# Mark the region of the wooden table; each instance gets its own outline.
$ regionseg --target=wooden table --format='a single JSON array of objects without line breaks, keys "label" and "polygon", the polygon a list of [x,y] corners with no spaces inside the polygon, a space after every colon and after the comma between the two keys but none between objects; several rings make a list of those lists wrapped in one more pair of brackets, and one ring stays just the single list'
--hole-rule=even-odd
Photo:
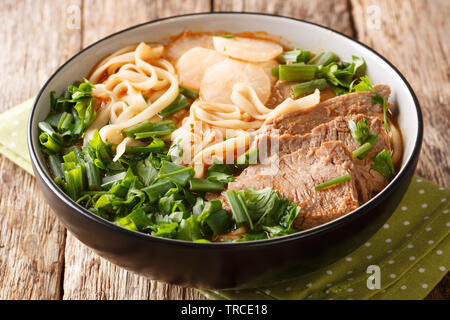
[{"label": "wooden table", "polygon": [[[5,110],[36,94],[45,81],[63,62],[83,48],[108,34],[139,23],[162,17],[197,12],[224,11],[247,11],[272,13],[300,18],[328,26],[353,37],[372,47],[393,62],[409,81],[417,94],[423,110],[425,125],[424,145],[416,174],[450,188],[450,139],[449,135],[450,119],[449,43],[450,25],[450,2],[446,0],[425,1],[355,0],[318,1],[304,0],[130,0],[103,1],[99,0],[1,0],[0,5],[0,42],[2,46],[0,53],[0,112]],[[205,299],[194,290],[148,280],[116,267],[98,256],[67,232],[51,212],[33,178],[4,157],[0,156],[0,299]],[[427,298],[450,298],[450,278],[448,275]]]}]

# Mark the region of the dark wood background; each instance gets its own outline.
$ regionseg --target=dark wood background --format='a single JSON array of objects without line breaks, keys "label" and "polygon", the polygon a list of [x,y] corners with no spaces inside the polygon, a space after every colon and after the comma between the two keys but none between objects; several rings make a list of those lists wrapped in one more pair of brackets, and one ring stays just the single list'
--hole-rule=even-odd
[{"label": "dark wood background", "polygon": [[[0,42],[2,46],[0,53],[0,112],[5,110],[35,95],[48,77],[66,60],[83,48],[106,35],[130,26],[157,18],[196,12],[225,11],[244,11],[272,13],[305,19],[333,28],[357,39],[377,50],[398,67],[412,85],[421,103],[425,125],[424,144],[416,173],[443,186],[450,187],[450,139],[449,135],[450,117],[450,72],[449,68],[450,0],[413,0],[409,1],[375,0],[197,0],[66,0],[1,0],[0,5]],[[116,267],[98,256],[72,236],[55,218],[36,185],[34,178],[0,155],[0,299],[205,299],[194,290],[148,280]],[[450,299],[450,279],[449,275],[429,294],[428,299]]]}]

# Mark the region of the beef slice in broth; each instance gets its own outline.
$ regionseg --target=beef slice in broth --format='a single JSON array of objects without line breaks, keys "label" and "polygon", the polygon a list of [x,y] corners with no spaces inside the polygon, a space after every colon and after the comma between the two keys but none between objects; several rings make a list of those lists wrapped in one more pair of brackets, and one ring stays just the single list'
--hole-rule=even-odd
[{"label": "beef slice in broth", "polygon": [[[232,182],[228,184],[228,189],[242,190],[248,188],[263,189],[269,187],[279,191],[281,196],[288,199],[301,207],[299,215],[294,222],[294,227],[302,229],[308,229],[335,219],[357,208],[358,204],[357,188],[354,179],[336,185],[322,190],[315,190],[315,186],[331,179],[348,174],[354,175],[355,167],[350,153],[341,141],[324,142],[320,147],[315,147],[308,150],[300,149],[295,152],[281,156],[279,159],[269,158],[266,164],[256,164],[248,167]],[[224,196],[224,192],[217,198],[223,202],[224,208],[229,209],[229,206]]]},{"label": "beef slice in broth", "polygon": [[356,123],[361,120],[366,119],[369,125],[369,133],[379,135],[374,144],[364,159],[353,158],[356,175],[355,177],[360,201],[367,202],[372,196],[383,189],[387,184],[387,180],[378,172],[371,168],[372,159],[377,154],[384,149],[392,154],[392,148],[390,138],[383,125],[383,121],[380,118],[373,116],[358,114],[345,117],[338,117],[333,120],[315,127],[310,133],[303,135],[296,135],[284,134],[280,136],[263,134],[257,135],[251,147],[259,149],[260,158],[270,157],[272,153],[276,153],[280,156],[294,152],[300,149],[308,150],[314,147],[319,147],[322,143],[332,141],[341,141],[350,152],[360,147],[358,143],[354,140],[348,125],[348,121],[352,120]]},{"label": "beef slice in broth", "polygon": [[[319,125],[330,121],[339,116],[345,116],[349,114],[365,114],[383,117],[383,108],[372,99],[374,93],[366,91],[352,93],[339,96],[323,101],[316,105],[293,112],[285,114],[277,118],[269,120],[259,129],[262,132],[274,132],[279,131],[280,134],[291,134],[291,135],[308,133],[314,128]],[[373,87],[380,94],[388,100],[390,93],[390,87],[382,84],[378,84]]]}]

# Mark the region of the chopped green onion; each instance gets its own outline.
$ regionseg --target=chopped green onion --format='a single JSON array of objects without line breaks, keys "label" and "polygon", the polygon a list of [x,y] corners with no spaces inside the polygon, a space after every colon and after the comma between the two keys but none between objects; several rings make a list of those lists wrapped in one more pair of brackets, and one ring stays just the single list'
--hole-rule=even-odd
[{"label": "chopped green onion", "polygon": [[362,160],[363,159],[365,158],[369,151],[372,147],[376,140],[377,140],[378,136],[377,134],[373,134],[366,140],[367,141],[358,148],[356,149],[352,152],[353,159],[357,157]]},{"label": "chopped green onion", "polygon": [[240,226],[243,225],[250,227],[252,231],[254,227],[245,203],[240,194],[234,190],[230,190],[225,192],[225,196],[229,204],[236,224]]},{"label": "chopped green onion", "polygon": [[284,64],[288,62],[296,63],[301,62],[305,62],[309,60],[310,54],[310,52],[299,49],[296,49],[291,51],[287,51],[281,54],[281,55],[277,57],[277,61]]},{"label": "chopped green onion", "polygon": [[[154,132],[153,136],[159,136],[166,135],[176,129],[176,125],[172,120],[168,120],[157,122],[151,122],[147,120],[134,126],[128,128],[121,131],[128,137],[136,138],[136,135],[144,133]],[[147,136],[150,137],[151,135]]]},{"label": "chopped green onion", "polygon": [[135,135],[135,139],[143,139],[158,136],[166,136],[170,134],[174,130],[170,130],[166,131],[153,131],[136,133]]},{"label": "chopped green onion", "polygon": [[313,65],[317,66],[326,65],[332,62],[337,61],[339,60],[335,53],[331,52],[322,52],[316,55],[307,62],[308,65]]},{"label": "chopped green onion", "polygon": [[73,118],[72,114],[65,112],[63,112],[58,123],[57,128],[58,131],[63,131],[69,129],[72,122]]},{"label": "chopped green onion", "polygon": [[218,182],[220,182],[224,184],[227,184],[235,180],[235,177],[232,175],[227,174],[222,172],[212,171],[207,171],[206,178],[207,176],[207,180]]},{"label": "chopped green onion", "polygon": [[206,239],[196,239],[198,240],[194,240],[194,242],[199,243],[210,243],[212,242]]},{"label": "chopped green onion", "polygon": [[196,173],[192,167],[187,167],[180,165],[164,160],[162,163],[158,177],[159,180],[165,178],[179,185],[184,186],[188,181]]},{"label": "chopped green onion", "polygon": [[223,35],[220,37],[228,39],[235,38],[235,36],[233,35]]},{"label": "chopped green onion", "polygon": [[332,186],[349,180],[351,179],[350,173],[345,175],[341,176],[330,180],[316,186],[315,185],[315,190],[318,190]]},{"label": "chopped green onion", "polygon": [[86,164],[85,162],[87,179],[88,186],[90,190],[99,190],[101,185],[102,181],[100,174],[99,169],[93,162],[87,162]]},{"label": "chopped green onion", "polygon": [[176,185],[169,181],[160,181],[142,189],[141,190],[146,193],[151,203],[157,200],[171,189],[175,187],[175,186]]},{"label": "chopped green onion", "polygon": [[152,235],[156,236],[168,238],[172,238],[175,237],[179,224],[177,222],[173,222],[171,223],[165,223],[158,225],[158,230]]},{"label": "chopped green onion", "polygon": [[56,143],[61,144],[62,142],[62,138],[60,134],[54,131],[53,127],[48,123],[46,122],[39,122],[38,126],[41,131],[47,134],[52,137],[52,138]]},{"label": "chopped green onion", "polygon": [[125,177],[127,172],[124,171],[114,175],[110,176],[106,176],[102,178],[102,182],[101,187],[105,189],[107,189],[111,188],[112,185],[119,181],[123,180]]},{"label": "chopped green onion", "polygon": [[63,156],[64,163],[65,162],[73,162],[78,163],[79,161],[78,157],[77,156],[74,151],[71,151],[71,152]]},{"label": "chopped green onion", "polygon": [[271,72],[272,76],[277,77],[279,76],[279,67],[275,67],[271,69]]},{"label": "chopped green onion", "polygon": [[49,166],[53,177],[63,177],[64,175],[62,168],[62,162],[59,156],[55,155],[49,155]]},{"label": "chopped green onion", "polygon": [[207,179],[191,178],[189,181],[190,190],[193,191],[214,192],[219,192],[225,189],[225,184],[221,183],[222,182],[212,181]]},{"label": "chopped green onion", "polygon": [[152,142],[146,146],[135,146],[127,147],[126,150],[126,154],[132,154],[130,155],[137,154],[148,154],[148,153],[161,151],[165,146],[165,145],[164,141],[158,138],[153,138]]},{"label": "chopped green onion", "polygon": [[198,98],[199,94],[198,92],[180,85],[179,88],[181,93],[188,98],[192,99],[194,100]]},{"label": "chopped green onion", "polygon": [[179,239],[183,240],[194,241],[202,238],[200,227],[197,221],[194,216],[190,216],[189,218],[185,219],[184,219],[180,222],[176,238]]},{"label": "chopped green onion", "polygon": [[258,240],[268,239],[267,233],[263,232],[259,232],[261,233],[245,233],[237,242],[247,241],[251,241]]},{"label": "chopped green onion", "polygon": [[279,79],[283,81],[308,81],[313,79],[317,70],[317,66],[308,65],[294,64],[289,65],[279,65]]},{"label": "chopped green onion", "polygon": [[61,151],[62,147],[61,146],[58,142],[54,140],[52,136],[44,132],[40,134],[39,139],[40,143],[51,152],[56,153],[60,151]]},{"label": "chopped green onion", "polygon": [[168,106],[160,112],[161,117],[166,117],[184,108],[189,107],[190,103],[184,95],[180,93],[174,101]]},{"label": "chopped green onion", "polygon": [[315,91],[315,89],[323,90],[327,88],[327,81],[324,79],[318,79],[316,80],[312,80],[307,82],[296,84],[291,86],[291,89],[293,93],[295,98],[296,98],[303,95],[309,94]]},{"label": "chopped green onion", "polygon": [[[213,232],[213,236],[224,232],[228,230],[233,226],[233,222],[230,215],[226,210],[221,209],[216,211],[212,212],[205,217],[203,219],[204,224],[208,225],[208,226],[211,230]],[[201,218],[203,214],[199,217],[200,218]]]},{"label": "chopped green onion", "polygon": [[257,163],[258,153],[258,149],[256,148],[251,148],[237,158],[236,163],[238,165],[243,165],[245,166],[251,164],[255,164]]},{"label": "chopped green onion", "polygon": [[82,167],[80,166],[79,166],[74,168],[69,171],[65,171],[64,174],[65,179],[67,184],[67,190],[68,194],[72,199],[76,201],[79,198],[80,194],[84,188],[83,171]]},{"label": "chopped green onion", "polygon": [[77,162],[66,162],[62,163],[62,165],[63,171],[68,171],[76,167],[77,166]]}]

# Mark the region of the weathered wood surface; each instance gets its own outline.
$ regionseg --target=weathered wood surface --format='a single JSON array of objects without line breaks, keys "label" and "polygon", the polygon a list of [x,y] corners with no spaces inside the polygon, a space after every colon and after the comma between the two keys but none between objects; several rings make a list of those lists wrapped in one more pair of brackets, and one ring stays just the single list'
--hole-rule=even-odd
[{"label": "weathered wood surface", "polygon": [[[427,1],[386,1],[354,0],[352,4],[355,30],[358,39],[373,48],[386,57],[399,69],[408,80],[417,95],[422,109],[424,121],[424,137],[422,150],[417,169],[417,174],[446,187],[450,187],[450,81],[449,44],[450,22],[448,18],[450,14],[450,2],[445,0]],[[448,274],[436,289],[430,293],[429,298],[450,298],[450,278]]]},{"label": "weathered wood surface", "polygon": [[[60,287],[64,250],[65,230],[52,213],[37,187],[33,177],[22,170],[4,157],[0,156],[0,299],[58,299],[60,295]],[[46,80],[57,67],[80,49],[80,32],[64,28],[64,20],[48,17],[65,17],[67,5],[59,1],[20,1],[10,0],[1,2],[0,17],[2,23],[0,35],[2,46],[0,53],[0,66],[2,73],[0,80],[0,112],[5,110],[35,95]],[[71,2],[80,5],[79,1]]]},{"label": "weathered wood surface", "polygon": [[351,22],[350,11],[350,7],[347,0],[333,0],[319,1],[297,0],[214,0],[214,11],[235,11],[258,12],[281,15],[303,19],[329,27],[353,37],[354,31]]},{"label": "weathered wood surface", "polygon": [[[417,93],[424,113],[425,131],[424,145],[417,173],[449,188],[450,183],[448,126],[450,120],[448,43],[445,36],[450,30],[448,20],[450,6],[446,0],[435,0],[432,4],[424,0],[400,1],[378,0],[374,1],[356,0],[317,1],[299,0],[168,0],[149,1],[141,0],[125,1],[80,0],[60,1],[9,0],[0,2],[0,16],[4,23],[0,28],[0,40],[4,49],[0,53],[0,63],[4,76],[0,80],[0,112],[34,95],[57,66],[85,46],[115,31],[156,18],[186,13],[208,11],[245,11],[273,13],[300,18],[328,26],[356,38],[372,47],[390,59],[404,74]],[[145,279],[119,268],[100,258],[66,231],[51,213],[36,185],[34,179],[0,155],[0,299],[203,299],[196,291]],[[448,277],[428,296],[435,299],[449,298],[450,281]]]}]

